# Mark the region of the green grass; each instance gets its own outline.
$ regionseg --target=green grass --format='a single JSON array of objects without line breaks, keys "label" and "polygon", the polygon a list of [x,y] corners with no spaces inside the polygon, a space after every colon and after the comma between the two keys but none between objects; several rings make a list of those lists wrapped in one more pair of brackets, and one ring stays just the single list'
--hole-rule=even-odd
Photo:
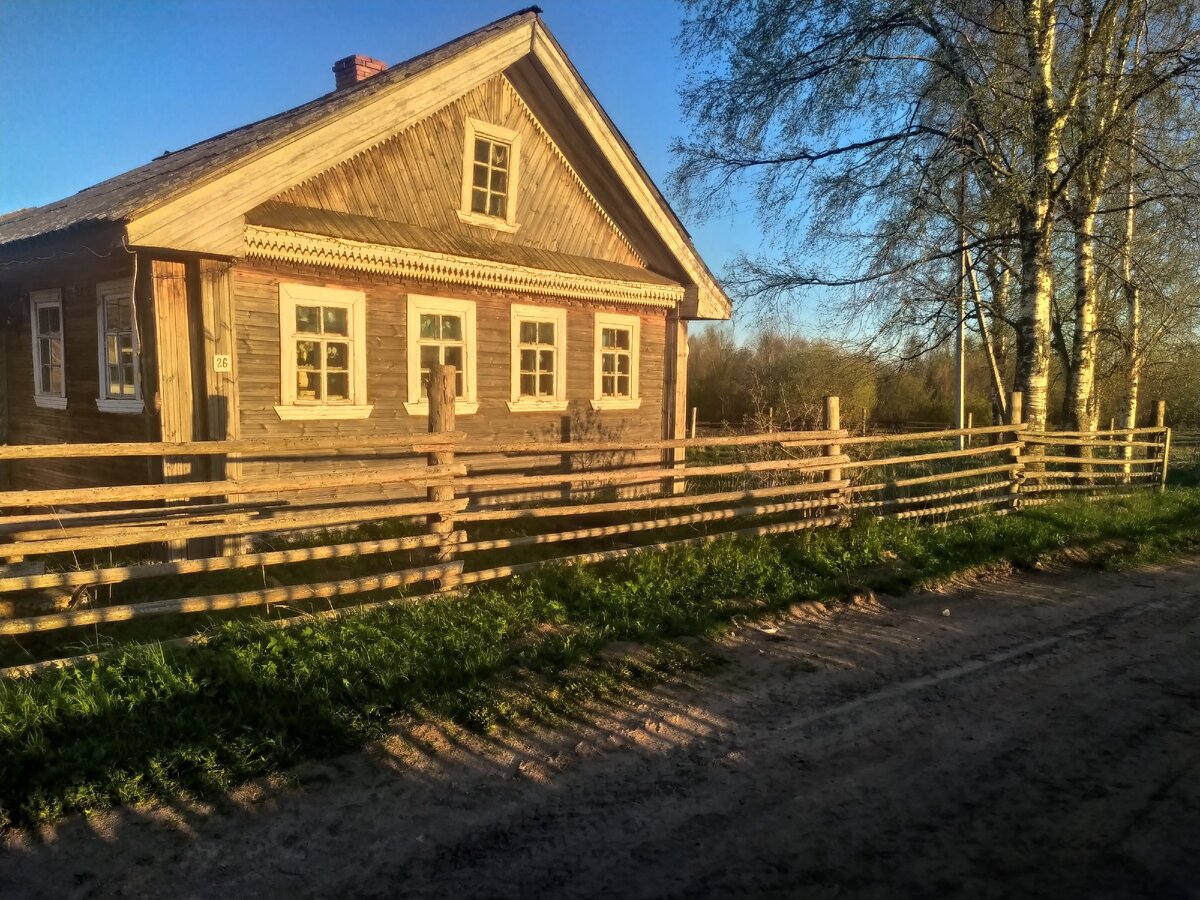
[{"label": "green grass", "polygon": [[[1029,567],[1053,558],[1065,545],[1093,549],[1107,567],[1149,562],[1194,548],[1200,543],[1200,488],[1093,503],[1065,503],[1006,517],[984,517],[943,529],[876,521],[771,540],[723,541],[705,547],[639,556],[606,566],[557,568],[463,596],[420,601],[385,611],[311,622],[283,630],[261,622],[229,622],[211,628],[206,645],[186,652],[131,647],[98,664],[0,683],[0,827],[50,823],[64,814],[153,799],[214,795],[247,778],[277,772],[302,760],[344,753],[381,736],[397,714],[439,718],[481,730],[531,720],[554,721],[596,698],[682,672],[703,670],[712,661],[678,638],[711,633],[737,615],[762,615],[800,600],[835,596],[852,583],[895,592],[1003,561]],[[642,643],[649,651],[635,660],[607,658],[598,651],[616,640]]]}]

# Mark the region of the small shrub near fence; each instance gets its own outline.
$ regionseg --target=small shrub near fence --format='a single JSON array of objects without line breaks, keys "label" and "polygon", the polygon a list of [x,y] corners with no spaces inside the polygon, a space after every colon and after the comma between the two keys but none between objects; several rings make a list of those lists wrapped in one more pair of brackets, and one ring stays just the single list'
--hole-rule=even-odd
[{"label": "small shrub near fence", "polygon": [[[220,477],[139,486],[0,491],[0,506],[12,514],[0,525],[0,663],[5,674],[27,674],[97,640],[191,640],[199,612],[211,617],[255,617],[285,623],[410,602],[412,598],[527,573],[551,563],[600,562],[672,546],[698,546],[728,536],[784,534],[845,524],[859,516],[953,522],[1079,494],[1085,497],[1161,487],[1165,483],[1171,436],[1161,427],[1081,434],[1037,433],[1019,424],[887,435],[852,435],[840,427],[836,398],[831,398],[822,430],[700,437],[658,441],[472,442],[454,430],[453,405],[432,390],[431,434],[410,441],[390,438],[68,445],[0,446],[0,459],[192,457],[213,460]],[[318,478],[244,474],[240,461],[252,456],[286,467],[290,462],[336,461],[336,467]],[[332,491],[353,491],[356,499],[331,501]]]}]

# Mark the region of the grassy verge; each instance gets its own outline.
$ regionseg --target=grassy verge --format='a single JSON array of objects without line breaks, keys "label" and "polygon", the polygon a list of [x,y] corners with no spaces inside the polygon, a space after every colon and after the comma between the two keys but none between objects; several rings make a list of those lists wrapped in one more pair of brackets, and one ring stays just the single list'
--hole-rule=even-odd
[{"label": "grassy verge", "polygon": [[[1061,504],[1007,517],[985,517],[943,529],[877,521],[772,540],[720,542],[703,548],[636,557],[603,567],[567,567],[458,597],[424,601],[386,611],[280,629],[252,621],[214,625],[204,647],[183,653],[133,648],[97,665],[0,684],[0,827],[47,823],[66,813],[158,798],[213,795],[242,780],[285,768],[303,759],[339,754],[379,737],[398,713],[439,717],[481,729],[528,719],[553,721],[595,697],[706,665],[706,658],[676,639],[709,633],[737,614],[758,615],[800,600],[835,596],[852,583],[895,592],[1001,562],[1029,566],[1053,557],[1066,546],[1094,551],[1107,567],[1149,562],[1200,546],[1200,488],[1103,502]],[[650,647],[636,662],[606,659],[597,652],[613,640],[636,641]]]}]

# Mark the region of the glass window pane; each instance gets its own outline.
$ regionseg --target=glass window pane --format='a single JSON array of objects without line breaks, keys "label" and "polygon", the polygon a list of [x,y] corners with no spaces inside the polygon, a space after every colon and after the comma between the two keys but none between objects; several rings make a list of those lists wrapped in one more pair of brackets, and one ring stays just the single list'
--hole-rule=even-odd
[{"label": "glass window pane", "polygon": [[122,368],[123,378],[121,394],[131,396],[134,394],[134,371],[131,363],[127,363]]},{"label": "glass window pane", "polygon": [[475,142],[475,161],[486,164],[488,162],[490,154],[490,142],[484,139],[477,138]]},{"label": "glass window pane", "polygon": [[443,348],[443,362],[447,365],[454,365],[460,372],[463,368],[463,348],[459,346],[448,346]]},{"label": "glass window pane", "polygon": [[296,305],[296,331],[300,333],[320,333],[320,311],[319,307],[304,306]]},{"label": "glass window pane", "polygon": [[493,195],[490,199],[488,214],[503,219],[506,215],[506,198],[501,195]]},{"label": "glass window pane", "polygon": [[618,329],[615,331],[616,345],[619,349],[630,349],[630,343],[631,335],[629,329]]},{"label": "glass window pane", "polygon": [[487,191],[480,189],[476,189],[472,191],[472,212],[487,214]]},{"label": "glass window pane", "polygon": [[349,366],[349,344],[341,342],[329,342],[326,346],[325,361],[328,370],[348,370]]},{"label": "glass window pane", "polygon": [[613,396],[614,392],[615,376],[609,375],[604,375],[602,378],[602,396]]},{"label": "glass window pane", "polygon": [[507,194],[507,176],[505,172],[493,170],[491,174],[491,189],[494,193]]},{"label": "glass window pane", "polygon": [[441,362],[439,348],[435,345],[424,345],[420,347],[420,366],[423,370],[427,370],[433,365],[439,364]]},{"label": "glass window pane", "polygon": [[349,400],[349,374],[346,372],[330,372],[327,376],[327,391],[326,396],[328,400]]},{"label": "glass window pane", "polygon": [[616,379],[616,392],[618,396],[626,397],[631,396],[630,387],[630,379],[628,375],[618,375]]},{"label": "glass window pane", "polygon": [[473,168],[473,177],[472,184],[474,188],[486,189],[488,185],[488,169],[486,165],[476,164]]},{"label": "glass window pane", "polygon": [[439,324],[437,315],[424,313],[420,315],[420,337],[423,339],[437,339],[439,332]]},{"label": "glass window pane", "polygon": [[614,329],[608,328],[603,328],[601,344],[603,348],[610,348],[615,346],[615,333]]},{"label": "glass window pane", "polygon": [[539,352],[539,367],[542,372],[554,372],[554,350],[543,350]]},{"label": "glass window pane", "polygon": [[321,376],[319,372],[311,371],[299,371],[297,375],[297,399],[311,401],[321,399]]},{"label": "glass window pane", "polygon": [[508,145],[500,143],[492,143],[492,157],[491,161],[493,166],[504,169],[508,169],[509,149]]},{"label": "glass window pane", "polygon": [[49,385],[47,389],[53,394],[63,394],[62,373],[61,368],[57,365],[51,365],[48,369],[48,381]]},{"label": "glass window pane", "polygon": [[55,306],[45,308],[48,314],[48,325],[47,332],[55,334],[61,333],[61,311],[59,307]]},{"label": "glass window pane", "polygon": [[464,376],[461,368],[456,371],[455,384],[455,394],[456,398],[461,398],[465,396],[464,389]]},{"label": "glass window pane", "polygon": [[617,372],[624,375],[628,375],[630,372],[630,367],[631,359],[629,355],[623,354],[618,355],[616,360],[617,364]]},{"label": "glass window pane", "polygon": [[522,374],[520,377],[520,396],[535,396],[535,390],[536,376],[533,374]]},{"label": "glass window pane", "polygon": [[542,322],[538,324],[538,339],[539,343],[551,345],[555,345],[555,324],[552,322]]},{"label": "glass window pane", "polygon": [[602,356],[602,373],[614,373],[616,365],[615,360],[615,354],[609,353],[604,353]]},{"label": "glass window pane", "polygon": [[39,366],[36,390],[40,393],[45,393],[50,391],[51,376],[50,373],[50,367],[46,365]]},{"label": "glass window pane", "polygon": [[120,366],[110,363],[107,367],[108,391],[109,396],[119,396],[121,387],[120,378]]},{"label": "glass window pane", "polygon": [[340,307],[322,307],[324,333],[345,336],[349,336],[348,309]]},{"label": "glass window pane", "polygon": [[553,374],[542,374],[539,378],[539,385],[541,396],[554,396],[554,378]]},{"label": "glass window pane", "polygon": [[52,307],[39,307],[37,311],[37,328],[38,334],[43,335],[50,334],[53,330],[51,323],[51,317]]},{"label": "glass window pane", "polygon": [[459,316],[447,315],[441,316],[441,339],[447,340],[462,341],[462,321]]},{"label": "glass window pane", "polygon": [[519,339],[520,343],[527,344],[536,343],[538,335],[538,327],[537,323],[528,321],[520,321],[519,328],[520,335]]},{"label": "glass window pane", "polygon": [[312,341],[297,341],[296,346],[297,355],[296,358],[297,368],[302,369],[320,369],[319,343]]},{"label": "glass window pane", "polygon": [[113,365],[117,364],[119,355],[118,350],[118,341],[117,336],[113,334],[106,335],[106,363]]},{"label": "glass window pane", "polygon": [[531,349],[522,349],[520,352],[520,370],[523,372],[534,372],[536,364],[536,351]]}]

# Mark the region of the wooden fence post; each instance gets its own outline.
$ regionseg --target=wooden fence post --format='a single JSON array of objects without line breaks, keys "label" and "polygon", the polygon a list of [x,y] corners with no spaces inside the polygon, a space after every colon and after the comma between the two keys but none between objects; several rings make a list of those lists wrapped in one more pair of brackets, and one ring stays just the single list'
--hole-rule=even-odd
[{"label": "wooden fence post", "polygon": [[1013,472],[1010,493],[1012,497],[1010,508],[1014,510],[1019,509],[1021,504],[1020,491],[1021,485],[1025,479],[1025,472],[1023,458],[1024,445],[1022,441],[1023,426],[1023,393],[1014,390],[1010,393],[1009,404],[1009,425],[1013,426],[1012,430],[1013,440],[1017,445],[1012,451],[1012,458],[1016,467]]},{"label": "wooden fence post", "polygon": [[[433,365],[430,370],[428,393],[429,406],[428,419],[428,433],[433,434],[445,434],[455,430],[456,367],[445,365]],[[427,520],[430,534],[446,536],[446,540],[434,550],[434,559],[439,564],[449,563],[454,557],[454,548],[448,538],[456,530],[452,512],[430,514]],[[449,502],[455,500],[455,490],[453,484],[439,484],[427,488],[427,499],[432,502]],[[454,450],[447,449],[428,454],[427,462],[431,466],[448,466],[454,463]],[[440,581],[440,587],[445,590],[455,587],[459,581],[457,575],[446,575]]]},{"label": "wooden fence post", "polygon": [[[824,405],[823,426],[826,431],[835,432],[841,430],[840,417],[840,399],[837,395],[824,396]],[[839,509],[850,500],[849,491],[844,495],[840,488],[835,488],[830,497]],[[825,475],[826,480],[832,484],[841,480],[842,472],[840,466],[826,470]],[[841,444],[827,444],[824,449],[827,456],[835,456],[841,454]]]},{"label": "wooden fence post", "polygon": [[1161,450],[1152,450],[1159,465],[1159,482],[1158,489],[1160,493],[1165,491],[1168,465],[1169,465],[1170,431],[1165,425],[1166,409],[1166,400],[1157,400],[1155,411],[1155,428],[1162,429],[1161,440]]}]

